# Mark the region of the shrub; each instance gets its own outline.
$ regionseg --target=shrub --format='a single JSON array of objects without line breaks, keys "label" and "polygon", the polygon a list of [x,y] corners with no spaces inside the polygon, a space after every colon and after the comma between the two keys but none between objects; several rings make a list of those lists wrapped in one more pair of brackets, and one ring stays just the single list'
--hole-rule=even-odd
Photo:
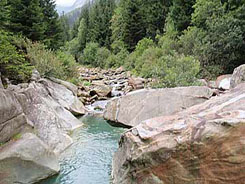
[{"label": "shrub", "polygon": [[83,53],[79,61],[80,61],[81,64],[89,65],[93,66],[97,66],[97,53],[99,48],[99,44],[97,43],[92,42],[88,43],[83,51]]},{"label": "shrub", "polygon": [[61,51],[59,51],[56,53],[50,49],[46,49],[45,45],[44,45],[40,43],[35,43],[31,44],[28,44],[27,49],[27,56],[29,59],[32,65],[34,65],[36,69],[40,72],[41,76],[46,77],[54,77],[65,80],[69,79],[76,76],[77,74],[75,59],[70,55]]},{"label": "shrub", "polygon": [[165,87],[188,86],[197,84],[196,79],[197,74],[198,74],[200,69],[200,65],[199,61],[192,56],[186,56],[182,54],[180,55],[176,53],[172,54],[174,55],[168,55],[164,56],[159,60],[158,64],[158,68],[160,69],[157,74],[162,81],[164,87]]},{"label": "shrub", "polygon": [[8,78],[14,83],[27,82],[30,78],[32,71],[33,68],[28,61],[25,60],[25,56],[22,50],[16,47],[14,40],[21,40],[22,38],[15,36],[14,36],[7,32],[3,31],[0,30],[0,71],[3,76]]},{"label": "shrub", "polygon": [[145,39],[140,40],[137,45],[135,51],[130,54],[126,59],[124,64],[126,69],[131,70],[133,70],[137,72],[135,73],[139,73],[141,72],[137,71],[143,64],[142,60],[137,58],[140,58],[144,52],[146,50],[151,47],[154,47],[155,45],[153,41],[153,40],[147,38],[143,38]]}]

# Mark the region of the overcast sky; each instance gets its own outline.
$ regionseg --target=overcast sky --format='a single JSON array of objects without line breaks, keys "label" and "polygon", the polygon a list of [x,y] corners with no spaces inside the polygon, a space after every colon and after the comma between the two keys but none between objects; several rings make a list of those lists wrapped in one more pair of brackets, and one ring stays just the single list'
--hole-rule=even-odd
[{"label": "overcast sky", "polygon": [[69,6],[74,5],[72,4],[76,1],[74,0],[56,0],[56,4],[62,6]]}]

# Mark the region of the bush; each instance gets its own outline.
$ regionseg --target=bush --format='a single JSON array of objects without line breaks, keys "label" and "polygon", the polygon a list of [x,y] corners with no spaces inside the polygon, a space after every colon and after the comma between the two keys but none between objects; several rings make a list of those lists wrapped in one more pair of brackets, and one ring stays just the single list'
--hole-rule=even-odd
[{"label": "bush", "polygon": [[22,40],[22,38],[15,36],[11,35],[10,33],[3,31],[0,30],[0,71],[3,76],[4,79],[5,77],[9,79],[14,83],[27,82],[30,78],[32,71],[33,68],[28,61],[25,60],[25,56],[22,50],[18,48],[15,44],[16,39],[17,40]]},{"label": "bush", "polygon": [[159,72],[157,73],[159,77],[162,81],[164,87],[188,86],[197,84],[196,80],[197,78],[196,77],[199,72],[200,68],[200,64],[198,60],[191,56],[180,55],[176,53],[172,54],[174,55],[168,55],[161,57],[158,64],[158,68],[160,68]]},{"label": "bush", "polygon": [[60,79],[67,80],[73,77],[76,77],[77,74],[76,67],[75,59],[70,55],[63,52],[59,51],[56,53],[50,49],[46,49],[45,45],[44,45],[40,43],[29,43],[27,47],[27,56],[29,59],[31,63],[39,72],[42,77],[55,77]]},{"label": "bush", "polygon": [[97,53],[99,49],[99,44],[97,43],[92,42],[88,43],[83,51],[83,53],[79,60],[81,64],[95,66],[97,66]]},{"label": "bush", "polygon": [[137,71],[135,72],[137,73],[141,73],[138,70],[142,67],[143,63],[142,59],[138,59],[141,57],[145,50],[146,50],[151,47],[154,47],[155,45],[153,41],[153,40],[147,38],[143,38],[145,39],[140,40],[137,45],[135,51],[130,54],[126,59],[124,64],[126,69],[131,70]]},{"label": "bush", "polygon": [[[111,56],[111,52],[105,47],[99,47],[99,45],[100,44],[91,42],[87,44],[84,50],[82,55],[79,60],[81,64],[88,65],[95,67],[99,67],[103,68],[106,67],[107,64],[109,64],[109,67],[113,66],[115,61],[113,60]],[[109,58],[109,62],[108,60]]]}]

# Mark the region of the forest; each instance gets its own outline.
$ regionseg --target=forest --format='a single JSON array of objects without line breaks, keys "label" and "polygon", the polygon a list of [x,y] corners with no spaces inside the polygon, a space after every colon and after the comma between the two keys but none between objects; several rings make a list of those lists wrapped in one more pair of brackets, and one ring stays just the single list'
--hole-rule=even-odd
[{"label": "forest", "polygon": [[137,76],[157,79],[154,87],[166,87],[185,86],[198,84],[197,79],[212,79],[220,75],[232,73],[235,67],[245,63],[245,0],[118,0],[97,0],[91,1],[82,7],[79,17],[74,24],[70,24],[66,15],[59,16],[55,8],[55,1],[51,0],[0,0],[0,69],[2,81],[6,84],[9,80],[13,83],[26,82],[30,80],[31,71],[36,68],[44,78],[52,76],[77,83],[77,65],[84,65],[88,67],[113,68],[123,67]]}]

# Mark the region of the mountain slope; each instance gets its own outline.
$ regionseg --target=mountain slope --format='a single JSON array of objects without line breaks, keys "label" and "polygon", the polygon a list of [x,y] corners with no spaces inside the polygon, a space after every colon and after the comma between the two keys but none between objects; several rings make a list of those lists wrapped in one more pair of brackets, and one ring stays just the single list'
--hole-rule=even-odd
[{"label": "mountain slope", "polygon": [[87,0],[76,0],[72,6],[66,6],[68,7],[63,6],[59,6],[59,5],[56,6],[57,12],[61,15],[62,13],[66,13],[65,14],[81,7],[87,2],[89,1]]}]

